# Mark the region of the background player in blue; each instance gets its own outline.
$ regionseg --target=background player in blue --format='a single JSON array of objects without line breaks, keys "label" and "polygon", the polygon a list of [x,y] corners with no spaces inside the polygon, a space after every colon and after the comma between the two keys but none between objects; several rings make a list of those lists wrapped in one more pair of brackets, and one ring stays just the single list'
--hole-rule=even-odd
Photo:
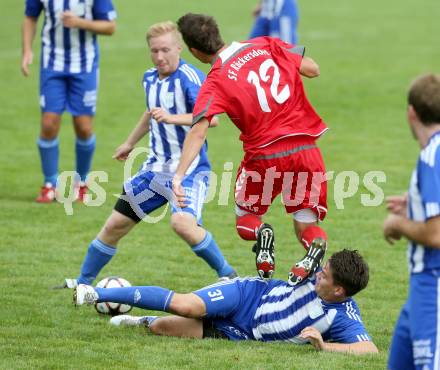
[{"label": "background player in blue", "polygon": [[96,34],[109,35],[114,34],[116,13],[110,0],[26,0],[22,39],[23,49],[21,68],[24,75],[29,76],[29,67],[33,59],[32,44],[36,32],[38,17],[44,10],[44,22],[41,34],[42,41],[40,73],[40,105],[42,113],[40,135],[38,141],[44,179],[44,184],[36,201],[42,203],[52,202],[55,198],[55,188],[58,175],[58,160],[59,154],[58,135],[62,114],[66,109],[72,114],[76,138],[76,170],[80,177],[77,185],[78,199],[82,201],[87,191],[86,178],[91,166],[96,140],[91,127],[96,110],[99,55]]},{"label": "background player in blue", "polygon": [[422,150],[419,156],[416,168],[413,172],[408,193],[402,196],[394,196],[387,199],[387,207],[390,213],[384,222],[383,229],[386,240],[392,244],[403,236],[408,240],[408,258],[410,273],[409,295],[397,322],[391,347],[389,361],[389,369],[440,369],[440,225],[440,75],[429,74],[418,77],[411,86],[409,91],[407,116],[411,130]]},{"label": "background player in blue", "polygon": [[262,36],[268,36],[277,37],[291,44],[296,45],[298,39],[297,32],[297,28],[299,15],[296,0],[261,0],[254,10],[255,22],[249,37],[250,39]]},{"label": "background player in blue", "polygon": [[[192,122],[192,111],[199,89],[205,77],[202,72],[180,58],[182,40],[176,25],[170,21],[151,25],[147,33],[147,41],[154,67],[145,72],[143,82],[146,94],[147,109],[125,142],[116,151],[113,157],[119,160],[125,160],[138,141],[150,131],[149,144],[150,154],[137,174],[125,182],[122,196],[117,201],[112,213],[95,239],[91,243],[81,269],[81,275],[76,279],[66,279],[63,287],[72,288],[79,284],[91,284],[101,270],[111,259],[116,252],[116,246],[121,238],[150,213],[168,203],[171,193],[170,183],[180,157],[183,142]],[[217,273],[220,278],[229,278],[236,277],[236,272],[226,261],[211,234],[201,227],[201,213],[208,185],[210,166],[207,155],[207,147],[206,143],[188,171],[184,186],[191,195],[185,208],[180,209],[172,205],[171,225],[175,232],[191,246],[193,252],[207,262]]]},{"label": "background player in blue", "polygon": [[150,316],[136,317],[128,315],[117,316],[111,319],[113,325],[148,325],[154,334],[196,338],[211,337],[219,337],[235,340],[282,341],[300,344],[310,342],[319,350],[356,353],[376,353],[377,349],[364,327],[356,302],[350,297],[367,286],[369,276],[368,266],[356,251],[344,250],[332,255],[322,270],[318,272],[314,278],[306,280],[298,286],[291,286],[280,280],[263,280],[259,278],[237,278],[233,280],[212,285],[188,294],[179,294],[164,288],[152,286],[102,289],[79,284],[74,294],[74,303],[78,305],[109,301],[120,302],[147,309],[170,312],[179,316],[160,317]]}]

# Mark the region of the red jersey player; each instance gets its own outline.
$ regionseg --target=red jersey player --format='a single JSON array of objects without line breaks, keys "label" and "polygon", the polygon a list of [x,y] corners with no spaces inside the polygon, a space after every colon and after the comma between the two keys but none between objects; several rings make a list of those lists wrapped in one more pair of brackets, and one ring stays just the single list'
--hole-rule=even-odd
[{"label": "red jersey player", "polygon": [[182,155],[173,182],[173,190],[179,202],[184,205],[185,195],[180,184],[186,170],[204,143],[210,122],[216,114],[226,113],[241,132],[240,139],[243,143],[245,155],[237,174],[235,194],[238,233],[244,240],[257,240],[253,250],[256,254],[256,264],[259,275],[264,278],[271,278],[275,268],[274,247],[274,231],[270,225],[263,223],[261,219],[276,196],[281,194],[287,212],[292,214],[296,235],[307,251],[305,257],[293,267],[289,275],[289,282],[294,285],[299,283],[316,270],[324,255],[327,246],[326,233],[317,225],[326,215],[326,194],[325,167],[315,140],[328,129],[310,104],[305,94],[301,76],[314,77],[319,76],[319,67],[312,59],[303,57],[304,48],[288,44],[276,38],[263,37],[225,46],[214,18],[205,15],[187,14],[179,19],[178,26],[191,53],[202,62],[212,64],[212,68],[199,93],[193,112],[193,127],[185,141]]}]

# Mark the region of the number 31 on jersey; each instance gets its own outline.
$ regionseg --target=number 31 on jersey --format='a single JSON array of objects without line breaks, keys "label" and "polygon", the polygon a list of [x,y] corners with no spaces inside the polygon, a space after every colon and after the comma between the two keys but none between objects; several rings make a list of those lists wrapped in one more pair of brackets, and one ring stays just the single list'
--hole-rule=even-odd
[{"label": "number 31 on jersey", "polygon": [[211,300],[211,302],[220,301],[218,300],[223,300],[224,298],[222,291],[219,289],[214,289],[216,290],[208,291],[207,293]]}]

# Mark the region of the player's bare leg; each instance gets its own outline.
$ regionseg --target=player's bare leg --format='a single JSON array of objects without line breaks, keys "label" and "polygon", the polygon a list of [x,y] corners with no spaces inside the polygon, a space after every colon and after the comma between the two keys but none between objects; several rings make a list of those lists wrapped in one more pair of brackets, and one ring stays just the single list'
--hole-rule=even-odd
[{"label": "player's bare leg", "polygon": [[149,327],[150,330],[153,334],[158,335],[178,337],[194,338],[199,339],[203,339],[203,322],[201,319],[187,318],[179,316],[171,315],[173,316],[166,316],[157,318]]},{"label": "player's bare leg", "polygon": [[126,216],[115,210],[113,210],[111,214],[107,220],[98,234],[96,238],[104,243],[111,246],[116,247],[120,240],[131,231],[131,229],[137,224],[132,219]]},{"label": "player's bare leg", "polygon": [[193,293],[184,293],[186,294],[177,293],[165,288],[154,286],[140,286],[113,288],[99,288],[84,284],[80,284],[75,289],[73,293],[73,302],[76,306],[87,305],[92,305],[98,302],[104,302],[108,301],[118,303],[128,304],[137,307],[149,310],[163,311],[187,318],[200,319],[206,315],[206,306],[202,298]]},{"label": "player's bare leg", "polygon": [[170,303],[168,312],[181,316],[189,318],[195,318],[199,319],[206,315],[206,307],[204,301],[197,295],[193,293],[183,294],[175,293],[172,298]]},{"label": "player's bare leg", "polygon": [[55,200],[55,190],[58,173],[58,158],[59,156],[58,141],[57,137],[60,129],[61,115],[56,113],[48,112],[43,112],[41,119],[40,134],[38,144],[42,166],[42,170],[45,178],[44,183],[36,200],[39,203],[49,203]]},{"label": "player's bare leg", "polygon": [[[206,315],[206,307],[204,302],[200,297],[193,293],[183,294],[175,293],[166,289],[158,287],[146,287],[110,288],[105,289],[99,288],[95,288],[89,285],[80,284],[74,289],[73,296],[73,302],[75,306],[92,305],[103,299],[107,299],[113,301],[132,305],[142,308],[152,310],[158,310],[173,313],[173,316],[156,317],[154,316],[138,316],[122,315],[113,317],[110,322],[116,326],[139,326],[143,325],[148,326],[154,334],[180,337],[203,338],[203,323],[201,319]],[[139,299],[133,302],[133,291],[137,292]]]},{"label": "player's bare leg", "polygon": [[83,115],[79,116],[74,116],[73,119],[74,130],[77,137],[83,140],[86,140],[90,138],[93,134],[93,117],[91,116],[86,115]]},{"label": "player's bare leg", "polygon": [[90,170],[96,143],[95,135],[93,133],[93,117],[88,115],[73,116],[73,124],[76,136],[76,170],[80,177],[80,181],[75,186],[77,200],[83,202],[88,189],[86,182],[86,178]]},{"label": "player's bare leg", "polygon": [[200,243],[204,239],[206,234],[206,230],[199,226],[196,221],[195,217],[188,213],[184,212],[175,212],[171,217],[171,227],[176,233],[178,235],[190,245],[195,245]]},{"label": "player's bare leg", "polygon": [[51,140],[55,139],[58,135],[60,128],[61,119],[61,115],[56,113],[48,112],[44,112],[42,115],[41,123],[40,138],[47,140]]}]

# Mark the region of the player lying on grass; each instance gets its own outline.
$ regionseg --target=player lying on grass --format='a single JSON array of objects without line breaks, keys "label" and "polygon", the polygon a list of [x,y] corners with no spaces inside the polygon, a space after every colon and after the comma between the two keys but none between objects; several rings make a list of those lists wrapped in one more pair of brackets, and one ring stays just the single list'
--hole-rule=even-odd
[{"label": "player lying on grass", "polygon": [[78,305],[109,301],[127,304],[146,309],[169,312],[178,316],[149,316],[138,317],[125,315],[113,317],[110,322],[115,325],[146,325],[154,334],[179,337],[202,338],[221,338],[236,340],[283,341],[300,344],[310,342],[317,350],[354,353],[358,354],[378,352],[362,322],[357,304],[351,297],[367,286],[369,275],[368,266],[358,252],[345,249],[332,255],[322,270],[295,287],[281,280],[264,280],[260,278],[237,278],[230,281],[217,283],[188,294],[180,294],[164,288],[153,286],[144,286],[121,288],[94,288],[89,285],[79,285],[74,292],[74,304]]}]

